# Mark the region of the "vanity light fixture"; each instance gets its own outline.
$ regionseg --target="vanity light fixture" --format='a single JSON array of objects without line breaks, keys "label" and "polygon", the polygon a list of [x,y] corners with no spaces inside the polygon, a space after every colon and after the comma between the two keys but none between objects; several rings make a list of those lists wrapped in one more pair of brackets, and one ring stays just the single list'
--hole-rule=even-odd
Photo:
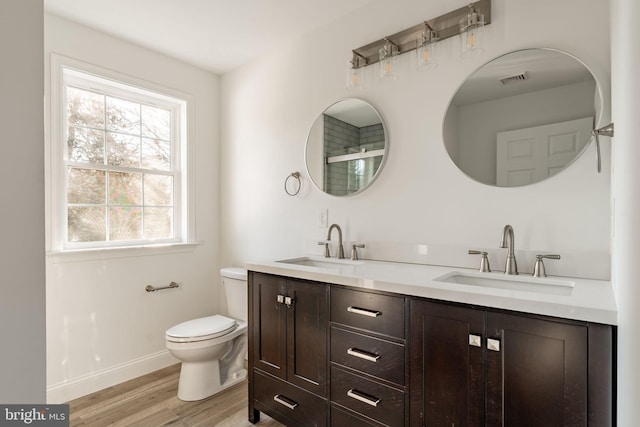
[{"label": "vanity light fixture", "polygon": [[421,23],[394,34],[360,47],[352,51],[352,59],[347,63],[348,76],[347,87],[360,87],[364,82],[362,69],[373,64],[380,62],[380,77],[394,79],[398,77],[398,56],[404,53],[416,50],[418,55],[418,69],[425,69],[436,68],[436,58],[433,51],[437,43],[454,36],[463,34],[465,42],[463,46],[463,57],[474,56],[480,54],[485,50],[481,42],[482,31],[485,26],[491,23],[491,0],[479,0],[466,6]]},{"label": "vanity light fixture", "polygon": [[431,69],[437,68],[438,64],[435,52],[436,48],[436,42],[439,40],[438,33],[431,28],[427,22],[424,22],[425,28],[416,41],[417,45],[416,51],[417,53],[417,67],[419,71],[423,71]]},{"label": "vanity light fixture", "polygon": [[379,50],[379,57],[380,79],[389,79],[394,80],[398,78],[397,67],[397,56],[399,52],[399,47],[389,40],[390,39],[385,38],[385,43]]},{"label": "vanity light fixture", "polygon": [[347,87],[352,88],[362,88],[364,81],[364,68],[367,64],[365,58],[354,51],[352,59],[347,62]]},{"label": "vanity light fixture", "polygon": [[482,42],[482,32],[485,24],[484,15],[476,10],[473,4],[469,4],[469,10],[466,16],[460,20],[460,32],[462,47],[461,57],[465,58],[479,56],[485,51]]}]

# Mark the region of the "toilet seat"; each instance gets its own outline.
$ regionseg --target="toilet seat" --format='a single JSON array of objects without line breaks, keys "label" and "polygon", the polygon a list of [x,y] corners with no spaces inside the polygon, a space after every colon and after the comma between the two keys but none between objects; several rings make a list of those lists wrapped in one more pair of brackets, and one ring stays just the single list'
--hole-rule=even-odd
[{"label": "toilet seat", "polygon": [[193,342],[209,340],[226,335],[233,331],[237,328],[237,324],[236,320],[220,315],[215,315],[206,317],[190,320],[174,326],[166,331],[166,340],[173,342]]}]

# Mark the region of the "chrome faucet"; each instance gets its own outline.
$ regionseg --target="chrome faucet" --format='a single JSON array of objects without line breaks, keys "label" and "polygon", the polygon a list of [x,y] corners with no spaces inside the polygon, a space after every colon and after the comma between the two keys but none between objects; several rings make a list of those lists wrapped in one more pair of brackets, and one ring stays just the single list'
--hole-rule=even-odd
[{"label": "chrome faucet", "polygon": [[327,241],[331,241],[331,234],[333,230],[333,229],[337,229],[339,242],[338,243],[338,253],[337,258],[341,259],[345,259],[343,247],[342,232],[341,228],[336,224],[332,224],[329,228],[327,237]]},{"label": "chrome faucet", "polygon": [[511,225],[505,225],[502,233],[500,247],[503,248],[508,248],[508,252],[505,265],[505,269],[504,273],[510,275],[518,275],[518,271],[514,249],[514,233],[513,229]]}]

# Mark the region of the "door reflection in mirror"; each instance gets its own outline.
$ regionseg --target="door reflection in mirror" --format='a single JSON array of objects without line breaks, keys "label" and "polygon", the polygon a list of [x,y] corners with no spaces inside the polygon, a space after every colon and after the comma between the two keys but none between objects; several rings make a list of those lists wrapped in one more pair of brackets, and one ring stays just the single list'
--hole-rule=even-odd
[{"label": "door reflection in mirror", "polygon": [[548,178],[562,171],[584,152],[591,139],[591,130],[601,113],[602,99],[600,90],[590,70],[576,58],[566,53],[550,49],[528,49],[504,55],[482,66],[463,83],[451,101],[443,125],[443,137],[448,154],[461,171],[473,179],[484,184],[509,187],[532,184]]}]

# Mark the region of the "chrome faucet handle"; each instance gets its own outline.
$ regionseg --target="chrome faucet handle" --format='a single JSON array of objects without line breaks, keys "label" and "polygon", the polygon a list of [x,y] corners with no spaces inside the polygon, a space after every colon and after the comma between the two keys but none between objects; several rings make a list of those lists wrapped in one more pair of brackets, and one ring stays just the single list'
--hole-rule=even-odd
[{"label": "chrome faucet handle", "polygon": [[536,255],[536,261],[534,267],[532,275],[534,277],[547,277],[547,276],[543,260],[543,258],[559,260],[561,255],[549,254],[547,255]]},{"label": "chrome faucet handle", "polygon": [[479,270],[481,272],[491,272],[490,266],[489,264],[488,253],[484,251],[470,250],[469,249],[468,254],[473,255],[481,255],[481,260]]},{"label": "chrome faucet handle", "polygon": [[327,241],[318,241],[317,245],[324,245],[324,256],[325,258],[329,258],[330,257],[329,242]]},{"label": "chrome faucet handle", "polygon": [[351,260],[358,260],[357,248],[363,248],[366,246],[363,244],[354,243],[352,244],[351,255]]}]

